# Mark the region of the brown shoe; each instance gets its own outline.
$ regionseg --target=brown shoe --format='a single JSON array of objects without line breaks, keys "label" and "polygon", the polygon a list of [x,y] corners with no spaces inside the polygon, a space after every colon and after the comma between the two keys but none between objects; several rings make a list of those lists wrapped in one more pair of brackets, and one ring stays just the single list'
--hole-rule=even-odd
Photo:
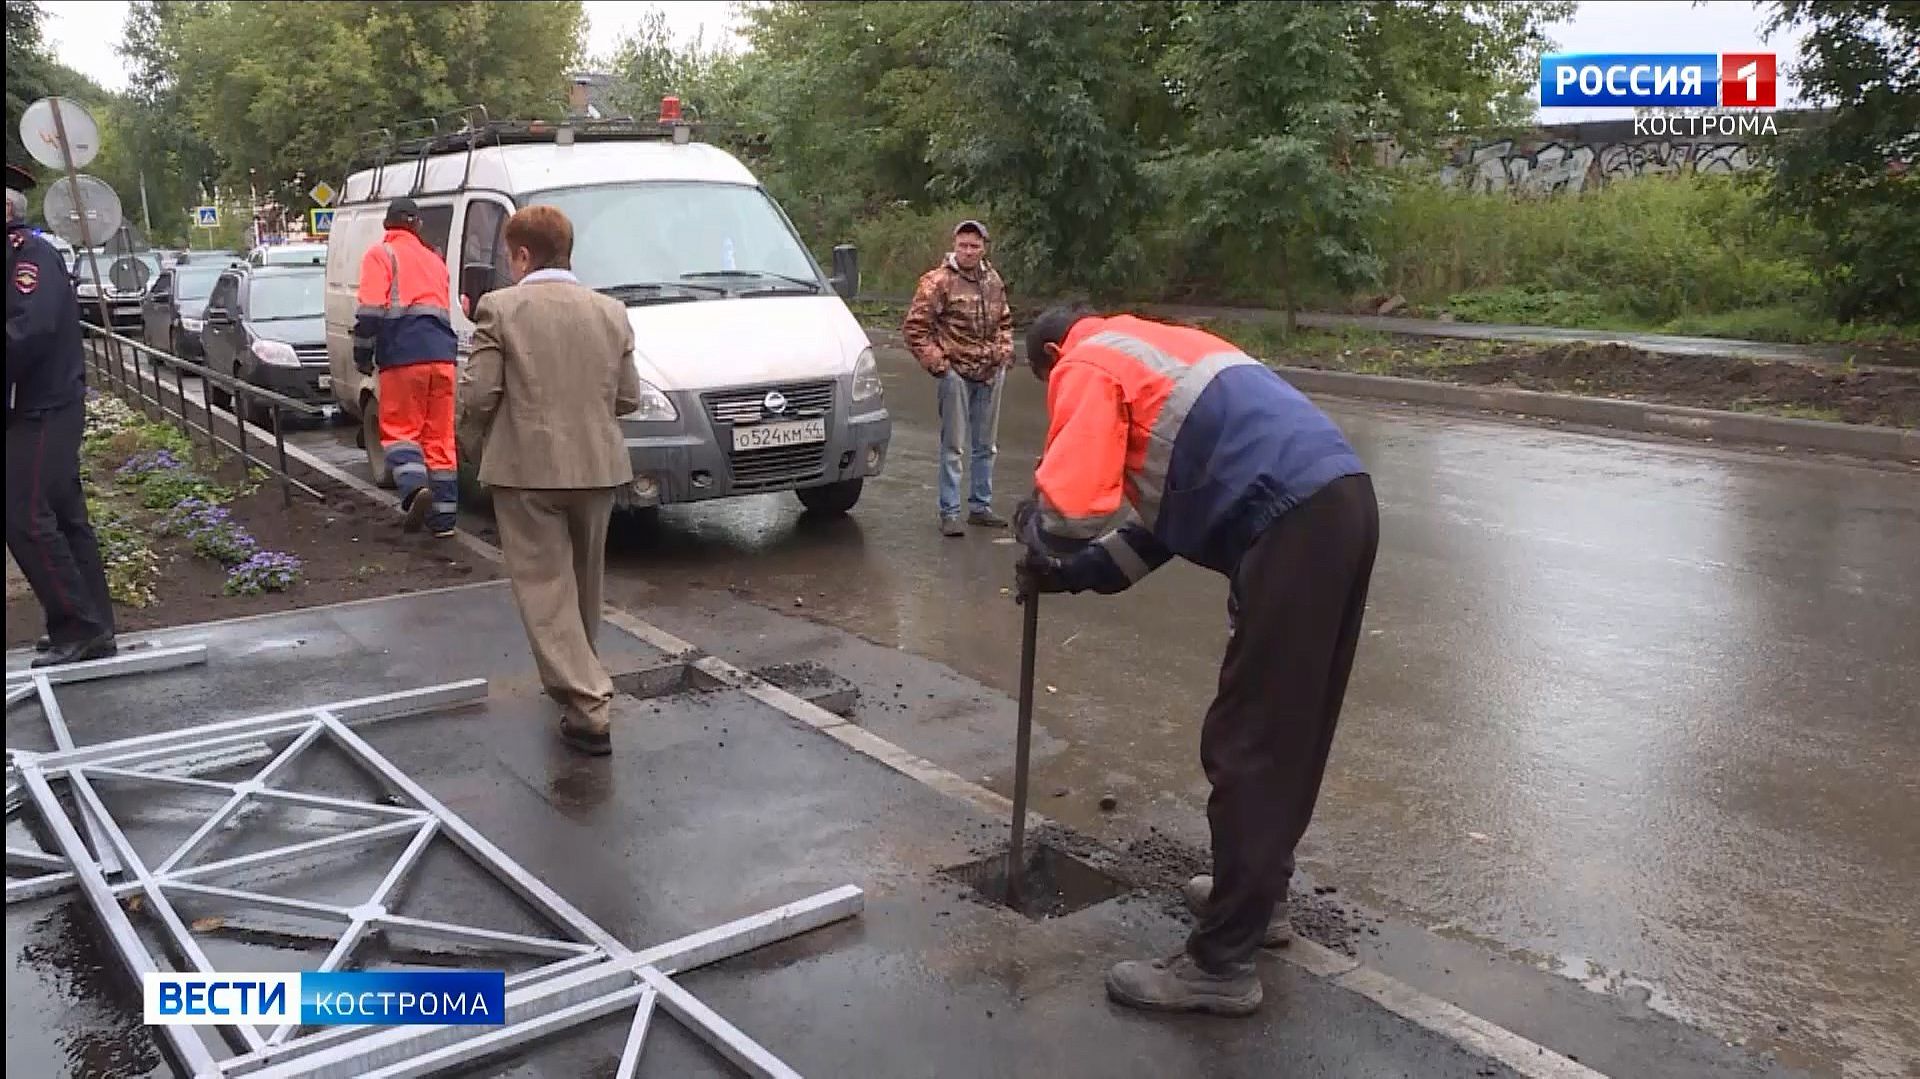
[{"label": "brown shoe", "polygon": [[597,731],[575,725],[564,719],[560,722],[560,737],[570,748],[590,756],[607,756],[611,754],[610,731],[605,729]]}]

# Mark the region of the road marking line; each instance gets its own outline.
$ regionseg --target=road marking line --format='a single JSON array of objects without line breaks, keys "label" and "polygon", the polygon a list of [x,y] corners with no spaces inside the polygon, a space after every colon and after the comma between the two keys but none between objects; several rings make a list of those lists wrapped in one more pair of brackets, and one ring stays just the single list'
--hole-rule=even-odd
[{"label": "road marking line", "polygon": [[1606,1079],[1600,1072],[1450,1004],[1419,991],[1375,969],[1361,966],[1333,979],[1334,983],[1374,1001],[1389,1011],[1480,1054],[1498,1061],[1530,1079]]},{"label": "road marking line", "polygon": [[[1605,1075],[1533,1041],[1312,942],[1298,939],[1280,952],[1280,958],[1342,988],[1365,997],[1389,1011],[1476,1054],[1499,1061],[1528,1079],[1606,1079]],[[920,757],[858,725],[818,707],[620,608],[604,605],[602,618],[670,656],[688,657],[688,665],[897,772],[997,817],[1011,813],[1010,799]],[[377,487],[301,452],[302,463],[379,503],[389,498]],[[504,562],[499,549],[462,530],[457,539],[478,555],[496,563]],[[1037,829],[1051,823],[1044,815],[1029,810],[1028,827]]]}]

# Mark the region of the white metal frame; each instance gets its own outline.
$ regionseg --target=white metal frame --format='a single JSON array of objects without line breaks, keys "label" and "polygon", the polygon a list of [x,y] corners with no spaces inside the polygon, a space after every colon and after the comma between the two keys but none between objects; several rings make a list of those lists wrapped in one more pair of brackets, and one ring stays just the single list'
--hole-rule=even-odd
[{"label": "white metal frame", "polygon": [[[148,950],[121,901],[138,894],[187,968],[209,972],[213,967],[172,904],[173,896],[208,898],[342,927],[320,970],[341,969],[370,932],[422,937],[549,960],[545,965],[508,977],[507,1016],[503,1026],[329,1027],[299,1036],[291,1023],[269,1031],[244,1024],[215,1028],[161,1027],[179,1062],[195,1076],[423,1076],[468,1063],[625,1009],[633,1011],[618,1076],[634,1076],[656,1004],[751,1076],[795,1077],[794,1070],[672,980],[674,975],[859,914],[865,893],[848,885],[642,951],[630,950],[513,860],[361,738],[348,724],[454,706],[485,697],[484,679],[416,690],[42,753],[16,751],[11,762],[62,856],[8,849],[9,863],[65,867],[106,928],[131,975],[175,969]],[[540,937],[396,915],[384,904],[436,838],[443,835],[550,921],[561,935]],[[135,851],[96,789],[96,781],[169,785],[225,795],[221,806],[159,864],[150,867]],[[405,849],[366,901],[351,907],[247,890],[246,873],[408,836]],[[260,801],[365,817],[366,827],[215,862],[193,861],[209,839]],[[300,754],[325,741],[345,752],[402,805],[359,801],[277,788],[272,783]],[[249,779],[227,783],[178,773],[183,755],[203,759],[266,740],[286,741]],[[56,783],[65,785],[79,809],[81,828],[91,820],[106,842],[95,856],[56,794]],[[125,868],[125,881],[108,880],[107,857]],[[222,1053],[200,1031],[216,1030]]]}]

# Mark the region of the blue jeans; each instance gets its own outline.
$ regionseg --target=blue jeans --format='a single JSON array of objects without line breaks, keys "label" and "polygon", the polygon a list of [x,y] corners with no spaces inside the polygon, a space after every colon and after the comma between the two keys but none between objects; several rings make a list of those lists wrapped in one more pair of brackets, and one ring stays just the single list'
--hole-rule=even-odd
[{"label": "blue jeans", "polygon": [[977,513],[991,509],[993,468],[995,456],[1000,393],[1006,372],[1000,372],[989,382],[974,382],[950,371],[939,379],[939,411],[941,423],[941,471],[939,489],[939,511],[942,518],[959,517],[963,457],[971,457],[971,480],[968,497],[969,509]]}]

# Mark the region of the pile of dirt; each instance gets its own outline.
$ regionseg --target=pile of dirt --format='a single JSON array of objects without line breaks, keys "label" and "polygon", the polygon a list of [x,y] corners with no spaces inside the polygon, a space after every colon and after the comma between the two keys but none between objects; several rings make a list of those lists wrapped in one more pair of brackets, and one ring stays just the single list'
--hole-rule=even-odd
[{"label": "pile of dirt", "polygon": [[1477,386],[1503,386],[1536,391],[1619,398],[1710,409],[1756,412],[1892,427],[1920,427],[1920,371],[1658,354],[1618,343],[1573,343],[1545,346],[1515,343],[1436,346],[1430,341],[1409,341],[1392,347],[1373,346],[1302,364]]},{"label": "pile of dirt", "polygon": [[[117,628],[122,633],[413,592],[497,577],[493,565],[476,559],[452,541],[402,533],[397,509],[374,505],[359,494],[317,477],[302,477],[325,496],[324,503],[295,490],[291,506],[283,505],[280,487],[270,482],[228,504],[234,519],[244,525],[263,549],[289,553],[302,560],[302,581],[286,592],[243,597],[225,593],[226,568],[194,553],[189,542],[179,537],[152,537],[161,564],[155,602],[143,608],[115,605]],[[30,592],[8,588],[5,645],[10,648],[31,642],[43,629],[42,615]]]}]

